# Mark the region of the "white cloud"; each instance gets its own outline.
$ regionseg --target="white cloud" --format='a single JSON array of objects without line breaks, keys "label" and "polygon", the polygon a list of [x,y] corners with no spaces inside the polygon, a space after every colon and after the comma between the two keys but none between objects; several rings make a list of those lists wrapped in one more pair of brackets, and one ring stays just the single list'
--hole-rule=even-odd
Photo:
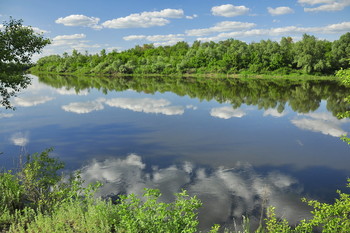
[{"label": "white cloud", "polygon": [[319,4],[326,4],[334,2],[334,0],[298,0],[299,3],[304,4],[314,5]]},{"label": "white cloud", "polygon": [[70,35],[60,35],[53,38],[53,40],[72,40],[86,38],[86,35],[84,34],[74,34]]},{"label": "white cloud", "polygon": [[132,35],[123,37],[123,39],[127,41],[134,40],[146,40],[153,43],[155,46],[159,46],[172,45],[178,43],[176,42],[184,41],[185,39],[183,34],[169,34],[167,35],[154,35],[150,36],[142,35]]},{"label": "white cloud", "polygon": [[281,7],[273,8],[269,7],[267,8],[269,13],[274,16],[277,15],[281,15],[294,13],[294,10],[292,8],[288,7]]},{"label": "white cloud", "polygon": [[136,112],[153,113],[158,113],[166,115],[182,115],[184,112],[184,107],[180,106],[171,106],[171,104],[168,100],[162,99],[140,98],[113,98],[115,99],[110,99],[105,102],[108,105],[112,107],[117,107],[119,108],[131,110]]},{"label": "white cloud", "polygon": [[230,31],[235,31],[239,30],[248,29],[256,26],[256,24],[252,23],[243,22],[231,21],[224,21],[218,23],[214,26],[209,28],[197,29],[187,30],[186,33],[189,36],[201,36],[210,34],[214,33]]},{"label": "white cloud", "polygon": [[29,142],[29,138],[27,133],[23,133],[19,132],[20,133],[16,133],[12,135],[10,139],[11,141],[14,145],[23,147],[27,145]]},{"label": "white cloud", "polygon": [[83,52],[88,48],[91,53],[91,49],[95,48],[99,48],[102,46],[98,44],[89,44],[90,41],[86,40],[85,41],[86,35],[81,33],[80,34],[64,35],[59,35],[53,38],[52,40],[52,44],[48,45],[44,50],[43,56],[44,55],[49,55],[55,53],[55,54],[59,53],[56,51],[61,50],[62,50],[62,54],[64,52],[69,52],[73,50],[74,49]]},{"label": "white cloud", "polygon": [[95,29],[99,29],[103,28],[99,25],[98,24],[100,20],[99,18],[95,17],[90,17],[83,15],[70,15],[70,16],[58,18],[55,22],[58,24],[62,24],[66,26],[78,26],[89,27]]},{"label": "white cloud", "polygon": [[39,33],[37,34],[49,33],[49,31],[42,29],[41,29],[37,27],[30,27],[32,28],[34,32]]},{"label": "white cloud", "polygon": [[160,11],[146,12],[132,14],[128,16],[110,20],[104,22],[101,26],[108,28],[117,28],[115,29],[124,28],[147,28],[157,26],[163,26],[171,22],[166,18],[181,18],[185,17],[182,9],[165,9]]},{"label": "white cloud", "polygon": [[305,113],[304,118],[297,118],[290,121],[296,126],[301,129],[307,130],[315,132],[319,132],[323,134],[332,136],[337,137],[347,134],[347,132],[342,129],[341,125],[346,122],[350,122],[347,119],[339,120],[333,116],[329,113],[309,113],[311,114],[306,114]]},{"label": "white cloud", "polygon": [[193,19],[198,17],[199,16],[195,14],[191,16],[186,16],[186,19]]},{"label": "white cloud", "polygon": [[321,34],[346,33],[350,30],[350,22],[343,22],[341,23],[328,25],[321,27],[303,27],[291,26],[275,28],[267,29],[255,29],[243,31],[223,33],[221,33],[214,37],[210,37],[198,38],[196,39],[203,41],[217,41],[222,40],[228,38],[247,37],[262,36],[281,36],[285,35],[289,36],[292,35],[308,33]]},{"label": "white cloud", "polygon": [[57,36],[52,39],[52,45],[50,46],[73,46],[74,48],[77,47],[78,44],[82,43],[82,39],[86,38],[86,35],[84,34],[73,34],[71,35],[61,35]]},{"label": "white cloud", "polygon": [[232,17],[233,17],[246,14],[249,12],[249,8],[248,8],[244,6],[235,6],[231,4],[226,4],[224,5],[216,6],[212,7],[211,11],[213,15],[217,16]]},{"label": "white cloud", "polygon": [[303,5],[320,5],[320,6],[309,8],[304,8],[304,11],[306,12],[310,12],[329,11],[339,11],[344,9],[345,7],[350,6],[350,0],[298,0],[299,3]]},{"label": "white cloud", "polygon": [[229,106],[227,106],[223,107],[215,108],[211,109],[210,115],[214,117],[225,119],[229,119],[233,117],[235,117],[240,118],[246,115],[246,114],[243,110],[239,109],[233,109],[233,108]]},{"label": "white cloud", "polygon": [[67,105],[63,105],[62,108],[64,111],[71,112],[79,114],[84,114],[89,113],[93,111],[103,110],[104,108],[103,104],[101,103],[105,100],[103,99],[98,99],[94,101],[81,102],[77,102],[71,103]]},{"label": "white cloud", "polygon": [[133,40],[140,40],[142,39],[147,40],[151,42],[168,41],[183,41],[184,39],[183,34],[170,34],[166,35],[154,35],[150,36],[140,35],[132,35],[124,37],[123,38],[123,39],[128,41]]},{"label": "white cloud", "polygon": [[145,39],[148,37],[144,35],[128,35],[130,36],[126,36],[122,38],[127,41],[134,40],[140,40]]},{"label": "white cloud", "polygon": [[37,106],[35,105],[43,104],[54,99],[53,97],[45,96],[28,96],[30,97],[19,98],[21,97],[16,97],[13,102],[13,103],[15,106],[28,107]]}]

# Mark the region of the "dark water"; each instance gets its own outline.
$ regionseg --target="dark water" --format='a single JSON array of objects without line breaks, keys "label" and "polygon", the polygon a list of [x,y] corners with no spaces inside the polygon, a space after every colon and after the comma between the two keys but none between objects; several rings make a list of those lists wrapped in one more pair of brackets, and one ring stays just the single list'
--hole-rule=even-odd
[{"label": "dark water", "polygon": [[276,207],[278,215],[288,218],[293,223],[301,218],[307,217],[309,209],[300,200],[301,196],[330,202],[336,197],[335,190],[345,187],[346,179],[350,174],[350,147],[338,138],[349,132],[350,120],[338,120],[335,115],[350,108],[344,100],[350,91],[336,82],[328,81],[302,81],[284,80],[280,81],[223,79],[179,78],[146,77],[142,78],[96,78],[46,76],[40,77],[32,76],[32,85],[11,101],[18,108],[14,111],[1,109],[0,114],[1,162],[4,168],[16,167],[19,154],[39,152],[50,147],[54,148],[53,154],[65,162],[68,170],[82,169],[82,176],[87,182],[99,180],[105,183],[101,190],[101,195],[142,193],[144,187],[161,189],[163,200],[173,200],[172,194],[186,188],[191,195],[196,195],[205,203],[200,211],[201,229],[206,229],[215,222],[232,228],[234,221],[239,225],[242,215],[248,215],[253,222],[258,222],[263,202]]}]

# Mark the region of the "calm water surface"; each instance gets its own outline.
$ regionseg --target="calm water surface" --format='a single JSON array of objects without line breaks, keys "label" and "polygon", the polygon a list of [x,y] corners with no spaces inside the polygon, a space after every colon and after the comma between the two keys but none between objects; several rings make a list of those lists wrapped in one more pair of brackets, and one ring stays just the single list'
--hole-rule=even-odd
[{"label": "calm water surface", "polygon": [[170,82],[155,78],[134,78],[115,79],[56,77],[37,77],[32,75],[32,85],[12,101],[17,111],[0,110],[1,153],[0,162],[4,168],[14,168],[18,163],[18,155],[43,151],[50,146],[54,148],[53,154],[65,162],[68,170],[82,169],[82,177],[89,182],[99,180],[105,183],[100,192],[101,195],[142,193],[144,187],[161,189],[163,200],[172,200],[172,194],[186,188],[191,195],[196,195],[205,203],[200,211],[201,229],[206,229],[215,222],[232,228],[233,219],[239,224],[242,215],[248,215],[253,222],[259,219],[262,201],[267,199],[267,204],[276,206],[278,215],[286,217],[292,222],[308,216],[308,208],[300,201],[300,197],[315,198],[324,201],[331,201],[335,196],[335,190],[345,187],[346,179],[350,174],[350,147],[339,140],[339,136],[348,133],[350,128],[350,120],[339,120],[333,115],[349,107],[344,102],[344,98],[350,92],[334,82],[314,82],[299,84],[292,82],[280,82],[229,81],[206,84],[203,80],[174,78]]}]

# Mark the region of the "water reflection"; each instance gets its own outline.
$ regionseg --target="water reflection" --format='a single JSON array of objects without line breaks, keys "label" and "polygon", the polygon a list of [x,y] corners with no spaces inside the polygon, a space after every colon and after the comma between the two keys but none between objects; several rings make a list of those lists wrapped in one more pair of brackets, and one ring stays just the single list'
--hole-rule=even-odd
[{"label": "water reflection", "polygon": [[17,146],[24,147],[29,143],[29,137],[28,133],[18,132],[16,133],[15,133],[11,136],[10,140],[13,144],[13,145]]},{"label": "water reflection", "polygon": [[8,113],[0,113],[0,119],[3,118],[9,118],[14,116],[14,114]]},{"label": "water reflection", "polygon": [[347,132],[341,128],[341,125],[350,121],[349,119],[344,119],[340,120],[328,113],[322,112],[324,113],[316,113],[302,114],[298,117],[290,121],[296,126],[301,129],[308,130],[315,132],[321,132],[321,133],[326,135],[330,135],[334,137],[340,137],[347,134]]},{"label": "water reflection", "polygon": [[134,90],[138,92],[151,93],[162,92],[171,92],[181,96],[185,95],[201,100],[215,100],[221,103],[230,103],[234,108],[238,108],[244,104],[249,105],[254,105],[261,109],[277,109],[279,113],[284,112],[287,102],[294,112],[305,113],[316,110],[320,105],[322,100],[327,100],[327,109],[335,115],[340,112],[343,112],[349,109],[349,105],[344,98],[350,94],[350,89],[340,85],[337,81],[325,80],[309,80],[293,78],[291,79],[252,79],[212,78],[204,80],[200,77],[183,78],[181,77],[137,77],[99,78],[50,75],[41,75],[40,81],[56,88],[74,89],[78,93],[86,91],[92,88],[97,88],[102,92],[106,94],[112,91]]},{"label": "water reflection", "polygon": [[[349,94],[349,90],[335,82],[325,81],[267,80],[212,79],[165,77],[161,78],[153,77],[105,78],[44,76],[39,79],[31,75],[33,84],[16,99],[16,105],[24,107],[10,113],[0,113],[1,126],[0,135],[2,139],[0,163],[6,166],[12,161],[13,152],[21,147],[30,154],[54,147],[56,155],[67,164],[67,169],[75,170],[90,160],[83,168],[83,176],[88,182],[102,180],[105,184],[100,194],[141,193],[144,187],[158,188],[162,190],[164,200],[172,200],[172,194],[184,188],[192,194],[196,194],[205,203],[200,215],[203,229],[212,223],[231,224],[234,217],[238,223],[243,213],[257,221],[264,198],[270,204],[278,207],[278,215],[290,218],[291,222],[304,215],[305,206],[300,203],[299,196],[308,196],[322,200],[333,201],[335,189],[342,188],[349,173],[349,148],[336,137],[348,131],[350,120],[337,120],[335,115],[350,108],[343,98]],[[127,158],[121,156],[131,153]]]},{"label": "water reflection", "polygon": [[242,117],[246,115],[246,111],[245,113],[242,109],[232,109],[234,108],[227,106],[223,106],[225,107],[220,107],[211,109],[210,114],[211,116],[224,119],[229,119],[233,117],[241,118]]},{"label": "water reflection", "polygon": [[271,116],[277,118],[283,117],[283,116],[287,115],[287,111],[279,112],[278,109],[270,108],[266,110],[265,110],[263,114],[263,116]]},{"label": "water reflection", "polygon": [[53,97],[45,96],[28,96],[24,97],[18,97],[14,98],[13,104],[16,106],[25,107],[30,107],[35,106],[41,104],[43,104],[50,101],[54,99]]},{"label": "water reflection", "polygon": [[61,88],[57,88],[59,89],[55,89],[58,94],[63,95],[77,95],[84,96],[88,95],[89,92],[87,90],[77,91],[73,89]]},{"label": "water reflection", "polygon": [[153,113],[158,114],[156,113],[167,115],[181,115],[184,113],[184,109],[186,109],[182,106],[171,106],[171,102],[165,99],[140,98],[113,98],[115,99],[110,99],[106,101],[106,104],[112,107],[117,107],[119,108],[131,110],[136,112]]},{"label": "water reflection", "polygon": [[257,224],[263,204],[266,200],[266,206],[272,205],[277,208],[277,214],[287,218],[292,223],[308,216],[308,209],[299,199],[302,189],[297,180],[294,178],[276,171],[271,171],[266,174],[260,174],[248,163],[242,163],[238,162],[234,167],[228,169],[223,167],[212,169],[201,167],[187,161],[185,161],[179,164],[161,168],[143,162],[141,156],[135,154],[131,154],[124,158],[112,158],[101,161],[94,160],[81,169],[82,178],[88,183],[98,181],[105,183],[98,194],[104,196],[109,196],[123,193],[128,194],[133,193],[141,195],[144,188],[156,188],[161,190],[163,196],[161,197],[163,201],[172,201],[173,197],[173,193],[186,189],[192,195],[196,195],[204,202],[203,206],[200,210],[200,221],[202,229],[206,229],[215,223],[219,223],[227,227],[232,227],[233,219],[239,223],[242,215],[249,216],[255,225]]},{"label": "water reflection", "polygon": [[76,102],[70,103],[67,105],[63,105],[62,108],[64,111],[71,112],[79,114],[84,114],[89,113],[93,111],[97,111],[102,110],[104,109],[104,105],[102,103],[106,100],[102,98],[101,98],[94,101],[80,102]]}]

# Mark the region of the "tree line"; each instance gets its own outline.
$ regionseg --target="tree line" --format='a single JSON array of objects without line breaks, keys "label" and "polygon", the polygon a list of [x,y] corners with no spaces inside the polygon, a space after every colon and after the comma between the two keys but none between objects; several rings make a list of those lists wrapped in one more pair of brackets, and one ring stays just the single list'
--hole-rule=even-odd
[{"label": "tree line", "polygon": [[120,74],[233,74],[241,73],[256,74],[312,74],[333,75],[337,70],[349,68],[350,50],[350,32],[341,35],[339,39],[332,42],[325,40],[321,40],[312,35],[304,34],[301,40],[296,42],[290,37],[283,37],[280,42],[265,40],[248,44],[240,40],[230,39],[218,42],[206,42],[196,41],[191,45],[183,41],[171,46],[162,46],[156,47],[152,44],[146,44],[119,52],[115,50],[109,53],[104,49],[98,54],[89,54],[86,50],[85,55],[75,50],[70,54],[46,56],[38,60],[36,65],[33,69],[34,71],[62,73],[107,74],[107,75]]}]

